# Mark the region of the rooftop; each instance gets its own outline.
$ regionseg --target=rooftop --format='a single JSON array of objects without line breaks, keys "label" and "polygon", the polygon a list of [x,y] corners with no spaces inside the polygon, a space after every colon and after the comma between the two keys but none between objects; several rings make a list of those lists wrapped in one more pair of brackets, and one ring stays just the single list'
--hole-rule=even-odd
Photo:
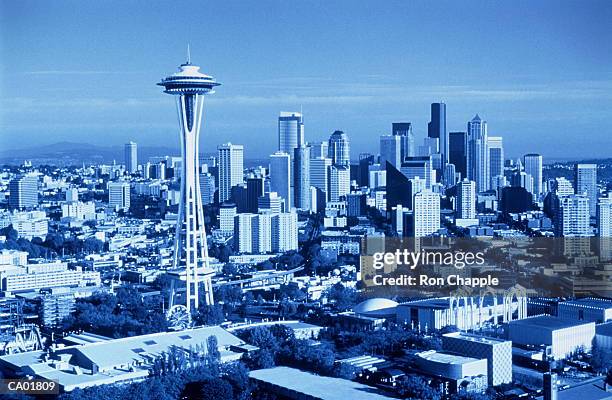
[{"label": "rooftop", "polygon": [[395,309],[398,305],[398,303],[392,300],[384,298],[372,298],[364,301],[354,306],[353,309],[354,312],[360,314],[366,314],[375,312],[379,313],[390,314],[395,314]]},{"label": "rooftop", "polygon": [[564,329],[588,324],[594,324],[593,322],[589,322],[579,321],[568,319],[564,319],[556,317],[544,315],[545,316],[539,316],[526,318],[521,320],[511,321],[510,324],[512,326],[520,326],[526,328],[532,327],[537,328],[542,328],[552,330]]},{"label": "rooftop", "polygon": [[372,387],[348,380],[317,375],[292,368],[282,366],[273,368],[251,371],[248,375],[253,379],[301,393],[313,398],[324,400],[377,400],[390,399],[386,396],[378,393],[381,392]]},{"label": "rooftop", "polygon": [[159,333],[91,343],[77,347],[78,352],[102,369],[122,364],[128,364],[135,358],[140,358],[146,355],[157,355],[169,351],[171,347],[178,347],[186,349],[198,346],[206,346],[207,339],[211,336],[216,336],[219,346],[239,345],[244,342],[218,326],[211,326],[180,331]]},{"label": "rooftop", "polygon": [[612,301],[604,299],[592,298],[583,298],[581,299],[571,300],[560,303],[560,305],[574,305],[579,306],[590,307],[600,309],[612,309]]},{"label": "rooftop", "polygon": [[453,354],[440,352],[433,350],[423,352],[415,354],[417,357],[438,363],[449,364],[456,364],[458,365],[470,363],[477,361],[480,359]]},{"label": "rooftop", "polygon": [[500,343],[509,342],[509,341],[502,339],[487,337],[477,335],[461,332],[453,332],[455,333],[450,333],[443,335],[447,337],[452,337],[468,341],[481,343],[492,344]]}]

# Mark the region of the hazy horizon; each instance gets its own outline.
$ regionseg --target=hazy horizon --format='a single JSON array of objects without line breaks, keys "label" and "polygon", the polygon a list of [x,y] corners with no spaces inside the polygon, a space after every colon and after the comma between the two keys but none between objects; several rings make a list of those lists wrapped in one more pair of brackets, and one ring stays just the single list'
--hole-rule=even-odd
[{"label": "hazy horizon", "polygon": [[348,133],[353,160],[361,152],[378,152],[378,136],[390,132],[391,122],[412,121],[417,139],[425,137],[431,102],[445,101],[448,131],[461,131],[476,113],[488,122],[490,136],[503,136],[506,154],[512,158],[535,151],[549,158],[601,158],[609,156],[612,113],[612,55],[601,48],[601,43],[612,42],[612,3],[603,1],[576,2],[498,3],[474,1],[465,3],[343,2],[303,4],[272,1],[251,4],[185,2],[175,9],[159,3],[110,1],[99,4],[64,2],[23,1],[1,3],[0,128],[0,144],[5,150],[27,144],[42,146],[63,141],[120,146],[131,139],[143,146],[179,146],[174,101],[154,84],[185,60],[187,42],[191,44],[192,61],[223,84],[207,99],[202,138],[203,152],[214,152],[217,145],[228,141],[244,144],[246,158],[263,158],[277,149],[277,118],[280,111],[304,111],[306,141],[325,141],[336,128]]}]

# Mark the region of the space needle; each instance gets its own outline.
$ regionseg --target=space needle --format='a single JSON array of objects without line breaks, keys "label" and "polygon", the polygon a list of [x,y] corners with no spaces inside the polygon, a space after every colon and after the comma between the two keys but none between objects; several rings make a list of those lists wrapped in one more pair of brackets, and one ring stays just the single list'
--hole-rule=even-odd
[{"label": "space needle", "polygon": [[185,305],[174,305],[174,284],[170,298],[168,314],[170,325],[176,328],[186,328],[191,322],[191,311],[199,307],[199,289],[202,282],[205,305],[214,304],[211,278],[214,273],[208,266],[208,250],[199,177],[200,166],[199,159],[199,138],[203,111],[204,95],[214,93],[214,88],[220,84],[214,78],[199,71],[201,67],[191,64],[189,48],[188,47],[187,62],[179,66],[179,72],[162,79],[157,85],[165,87],[164,93],[176,96],[176,101],[179,121],[182,161],[181,188],[174,246],[173,269],[186,284],[186,292]]}]

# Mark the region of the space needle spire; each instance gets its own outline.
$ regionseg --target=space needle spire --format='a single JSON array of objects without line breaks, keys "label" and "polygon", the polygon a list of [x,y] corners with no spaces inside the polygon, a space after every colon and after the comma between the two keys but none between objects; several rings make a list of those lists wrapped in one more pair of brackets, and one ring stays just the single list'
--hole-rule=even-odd
[{"label": "space needle spire", "polygon": [[[164,87],[164,92],[176,97],[179,122],[182,160],[181,190],[174,246],[173,271],[183,271],[180,275],[186,282],[186,299],[184,308],[189,319],[193,309],[198,309],[200,284],[202,283],[205,304],[210,305],[214,304],[211,280],[213,273],[208,264],[208,252],[201,192],[199,181],[199,138],[203,111],[204,95],[214,93],[214,88],[220,84],[214,78],[199,71],[201,67],[191,64],[190,46],[187,45],[187,62],[179,66],[179,72],[162,79],[157,85]],[[173,312],[173,299],[171,298],[169,313]]]}]

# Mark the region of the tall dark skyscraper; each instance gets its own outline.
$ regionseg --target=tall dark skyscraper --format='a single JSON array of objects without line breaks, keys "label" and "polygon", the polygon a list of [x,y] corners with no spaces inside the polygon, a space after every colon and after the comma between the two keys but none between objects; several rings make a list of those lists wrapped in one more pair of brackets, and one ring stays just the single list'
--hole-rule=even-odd
[{"label": "tall dark skyscraper", "polygon": [[310,147],[302,145],[294,149],[294,204],[296,208],[304,210],[310,209]]},{"label": "tall dark skyscraper", "polygon": [[392,123],[392,132],[393,136],[401,136],[401,161],[403,162],[406,157],[412,157],[416,155],[415,142],[411,122],[400,122],[396,123]]},{"label": "tall dark skyscraper", "polygon": [[386,210],[388,213],[392,212],[392,208],[401,205],[409,209],[412,209],[413,193],[412,194],[410,179],[390,163],[386,162],[385,166],[386,174]]},{"label": "tall dark skyscraper", "polygon": [[461,173],[461,179],[467,178],[467,132],[449,132],[449,163],[454,164],[456,172]]},{"label": "tall dark skyscraper", "polygon": [[448,161],[449,146],[448,143],[448,136],[446,128],[446,107],[445,103],[431,103],[431,120],[428,125],[428,137],[433,138],[438,138],[440,152],[442,156],[442,170]]},{"label": "tall dark skyscraper", "polygon": [[359,156],[359,175],[358,182],[359,186],[368,186],[369,182],[369,166],[375,164],[375,158],[373,154],[367,153],[361,153]]},{"label": "tall dark skyscraper", "polygon": [[247,212],[252,213],[257,213],[258,209],[258,201],[259,197],[263,196],[265,191],[265,179],[261,177],[251,177],[247,179],[247,183],[246,204]]}]

